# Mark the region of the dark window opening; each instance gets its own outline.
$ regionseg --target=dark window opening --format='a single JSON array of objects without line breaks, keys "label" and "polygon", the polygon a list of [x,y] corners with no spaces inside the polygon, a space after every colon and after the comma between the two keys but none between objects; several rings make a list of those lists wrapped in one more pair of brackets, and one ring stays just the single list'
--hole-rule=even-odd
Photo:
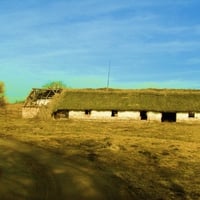
[{"label": "dark window opening", "polygon": [[176,122],[176,113],[174,112],[163,112],[162,115],[162,122]]},{"label": "dark window opening", "polygon": [[140,114],[141,120],[147,120],[147,111],[141,111]]},{"label": "dark window opening", "polygon": [[118,111],[116,110],[112,110],[111,116],[113,117],[117,117],[118,115]]},{"label": "dark window opening", "polygon": [[193,112],[189,112],[188,115],[189,118],[194,118],[195,117],[195,113]]},{"label": "dark window opening", "polygon": [[85,115],[91,115],[91,110],[85,110]]},{"label": "dark window opening", "polygon": [[55,119],[68,118],[69,118],[69,111],[67,110],[57,110],[57,111],[52,114],[52,115]]}]

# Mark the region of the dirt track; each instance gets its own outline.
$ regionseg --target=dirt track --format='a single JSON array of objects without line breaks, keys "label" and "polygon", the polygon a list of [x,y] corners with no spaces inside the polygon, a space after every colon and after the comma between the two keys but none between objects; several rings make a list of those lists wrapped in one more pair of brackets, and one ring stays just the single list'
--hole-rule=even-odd
[{"label": "dirt track", "polygon": [[5,139],[0,138],[0,145],[0,199],[9,200],[39,199],[44,200],[56,199],[60,200],[65,199],[107,199],[133,199],[125,188],[122,182],[110,173],[97,168],[90,161],[81,159],[80,157],[64,158],[62,155],[47,151],[37,147],[19,142],[15,140]]}]

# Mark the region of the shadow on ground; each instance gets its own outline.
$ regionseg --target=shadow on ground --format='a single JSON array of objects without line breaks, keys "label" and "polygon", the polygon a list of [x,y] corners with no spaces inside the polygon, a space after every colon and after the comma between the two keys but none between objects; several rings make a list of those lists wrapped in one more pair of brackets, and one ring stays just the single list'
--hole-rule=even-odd
[{"label": "shadow on ground", "polygon": [[30,199],[44,200],[63,199],[105,199],[132,199],[132,197],[122,180],[116,177],[112,173],[104,172],[94,167],[93,163],[87,160],[84,160],[79,157],[64,158],[62,155],[57,154],[29,145],[14,140],[0,139],[0,149],[1,153],[0,166],[0,199],[9,200],[13,199],[17,200]]}]

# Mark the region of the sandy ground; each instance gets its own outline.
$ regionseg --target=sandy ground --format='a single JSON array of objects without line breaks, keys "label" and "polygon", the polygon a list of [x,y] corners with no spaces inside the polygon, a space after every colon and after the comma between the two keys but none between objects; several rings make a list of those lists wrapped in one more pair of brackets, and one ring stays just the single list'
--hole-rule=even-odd
[{"label": "sandy ground", "polygon": [[0,165],[0,199],[9,200],[13,199],[17,200],[30,199],[44,200],[57,199],[61,200],[64,199],[71,199],[75,200],[86,199],[132,199],[131,195],[115,177],[94,167],[91,162],[85,160],[81,160],[81,158],[66,158],[61,155],[30,145],[25,144],[15,140],[0,138],[0,150],[1,154]]}]

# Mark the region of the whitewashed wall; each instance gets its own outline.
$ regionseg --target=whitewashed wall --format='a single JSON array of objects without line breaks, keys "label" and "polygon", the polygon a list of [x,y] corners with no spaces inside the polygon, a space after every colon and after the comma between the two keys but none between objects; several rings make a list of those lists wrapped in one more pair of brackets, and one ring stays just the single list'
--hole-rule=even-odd
[{"label": "whitewashed wall", "polygon": [[32,118],[36,117],[39,111],[39,108],[31,107],[26,107],[22,108],[22,118]]},{"label": "whitewashed wall", "polygon": [[111,118],[111,111],[91,111],[91,115],[90,118],[96,119],[101,118],[99,119],[104,118],[102,119],[107,118]]},{"label": "whitewashed wall", "polygon": [[195,113],[195,114],[194,118],[189,117],[188,112],[183,112],[185,113],[177,113],[177,122],[186,121],[195,121],[200,120],[200,113]]},{"label": "whitewashed wall", "polygon": [[69,111],[69,118],[80,119],[90,119],[88,118],[94,119],[98,119],[111,118],[111,111],[91,111],[91,114],[87,115],[86,113],[85,115],[85,111]]},{"label": "whitewashed wall", "polygon": [[50,99],[38,99],[36,103],[36,104],[40,106],[45,105],[47,105],[50,101]]},{"label": "whitewashed wall", "polygon": [[177,122],[180,121],[184,121],[192,119],[193,118],[189,118],[188,115],[188,113],[178,113],[176,114]]},{"label": "whitewashed wall", "polygon": [[118,113],[118,118],[127,119],[141,120],[140,119],[140,112],[132,111],[122,111],[124,112],[120,111]]},{"label": "whitewashed wall", "polygon": [[161,122],[162,114],[163,113],[155,112],[147,112],[147,120],[152,121],[157,121]]},{"label": "whitewashed wall", "polygon": [[200,113],[195,113],[195,118],[200,120]]},{"label": "whitewashed wall", "polygon": [[69,118],[78,118],[76,119],[81,118],[85,118],[90,116],[85,115],[85,112],[83,111],[69,111]]},{"label": "whitewashed wall", "polygon": [[108,119],[114,118],[127,119],[131,119],[140,120],[140,112],[126,111],[122,112],[120,111],[116,117],[111,117],[112,111],[91,111],[91,114],[86,116],[85,111],[70,111],[69,114],[69,118],[82,119],[80,118],[88,119],[86,118],[96,119],[101,118],[99,119],[104,118],[110,118]]}]

